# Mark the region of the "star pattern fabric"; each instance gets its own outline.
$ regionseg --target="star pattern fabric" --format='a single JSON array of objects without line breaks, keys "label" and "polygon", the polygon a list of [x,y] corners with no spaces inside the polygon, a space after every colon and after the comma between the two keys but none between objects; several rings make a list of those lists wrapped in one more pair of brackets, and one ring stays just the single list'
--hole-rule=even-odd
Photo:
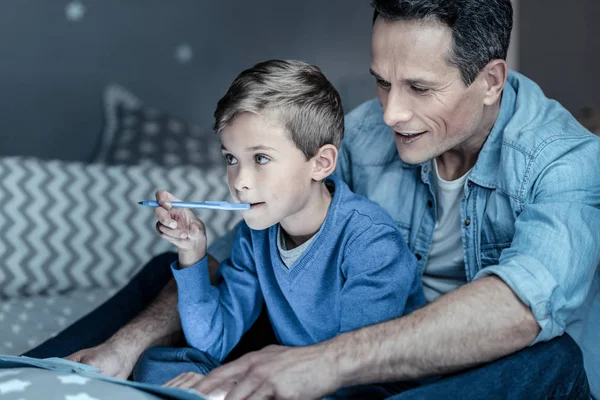
[{"label": "star pattern fabric", "polygon": [[[159,396],[130,387],[76,374],[71,374],[38,368],[25,367],[21,368],[14,368],[0,369],[0,399],[5,400],[153,400],[162,399]],[[203,399],[198,395],[198,400]]]},{"label": "star pattern fabric", "polygon": [[11,379],[11,380],[0,382],[0,394],[4,395],[9,393],[16,392],[21,392],[25,390],[29,386],[33,383],[26,381],[18,379]]},{"label": "star pattern fabric", "polygon": [[64,384],[70,384],[85,385],[89,380],[90,382],[90,378],[83,377],[79,375],[73,374],[69,374],[71,375],[57,376],[57,378]]},{"label": "star pattern fabric", "polygon": [[59,296],[32,296],[29,300],[15,299],[5,300],[0,307],[0,354],[11,355],[19,355],[40,344],[60,331],[73,322],[93,309],[113,294],[115,290],[99,289],[93,290],[77,291]]}]

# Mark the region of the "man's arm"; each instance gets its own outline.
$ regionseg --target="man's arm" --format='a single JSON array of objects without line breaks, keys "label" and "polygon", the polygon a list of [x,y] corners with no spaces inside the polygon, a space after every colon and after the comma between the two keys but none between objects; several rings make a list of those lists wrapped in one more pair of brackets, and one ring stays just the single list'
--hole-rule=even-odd
[{"label": "man's arm", "polygon": [[[129,323],[120,329],[110,338],[105,342],[95,347],[81,350],[67,357],[70,360],[87,364],[100,368],[105,374],[125,379],[130,375],[139,357],[145,349],[155,345],[173,346],[182,338],[181,325],[177,308],[177,290],[175,282],[172,278],[153,302]],[[216,259],[209,255],[209,269],[212,282],[219,265]]]},{"label": "man's arm", "polygon": [[202,393],[209,393],[220,387],[227,387],[233,382],[237,383],[226,400],[240,400],[250,398],[270,398],[317,399],[342,387],[367,383],[404,380],[453,372],[488,362],[523,348],[530,344],[539,332],[539,328],[529,309],[521,302],[504,282],[494,275],[477,280],[441,297],[434,302],[404,317],[339,335],[335,338],[312,346],[291,348],[287,347],[271,347],[245,356],[213,371],[195,387]]},{"label": "man's arm", "polygon": [[539,327],[529,308],[525,306],[502,280],[491,275],[463,286],[441,297],[436,301],[402,318],[342,335],[327,344],[327,350],[336,358],[342,386],[381,381],[407,380],[434,375],[451,373],[488,362],[522,349],[532,343],[540,331]]}]

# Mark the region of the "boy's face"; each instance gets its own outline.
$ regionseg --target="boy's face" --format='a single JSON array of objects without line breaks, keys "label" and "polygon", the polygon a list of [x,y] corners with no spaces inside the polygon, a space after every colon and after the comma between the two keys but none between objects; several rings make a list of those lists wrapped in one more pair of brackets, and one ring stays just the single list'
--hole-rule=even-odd
[{"label": "boy's face", "polygon": [[290,222],[302,220],[301,212],[309,201],[312,164],[296,146],[283,126],[276,118],[248,113],[240,113],[221,133],[222,152],[227,164],[228,182],[231,195],[235,201],[251,204],[251,210],[242,211],[243,217],[250,228],[257,230],[265,229],[286,219]]}]

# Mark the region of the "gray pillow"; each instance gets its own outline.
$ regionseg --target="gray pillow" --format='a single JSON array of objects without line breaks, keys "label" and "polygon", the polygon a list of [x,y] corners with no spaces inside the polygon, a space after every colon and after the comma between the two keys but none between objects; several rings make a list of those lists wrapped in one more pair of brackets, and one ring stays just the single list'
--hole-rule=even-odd
[{"label": "gray pillow", "polygon": [[210,130],[202,129],[170,114],[147,105],[126,89],[116,84],[111,84],[105,90],[103,97],[105,116],[105,120],[100,149],[95,161],[111,165],[120,164],[132,165],[147,163],[166,166],[183,165],[192,165],[203,168],[220,167],[225,168],[225,164],[221,157],[220,142],[217,136]]}]

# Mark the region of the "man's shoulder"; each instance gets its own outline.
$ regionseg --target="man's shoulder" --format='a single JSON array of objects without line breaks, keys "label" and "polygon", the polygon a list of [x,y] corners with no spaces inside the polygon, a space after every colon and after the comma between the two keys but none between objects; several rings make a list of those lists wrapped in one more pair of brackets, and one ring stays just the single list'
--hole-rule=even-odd
[{"label": "man's shoulder", "polygon": [[511,101],[511,114],[499,134],[490,136],[480,155],[481,165],[475,165],[479,170],[472,175],[504,191],[514,197],[523,201],[541,174],[551,170],[551,166],[563,165],[562,173],[573,173],[573,179],[578,172],[575,158],[589,164],[590,168],[594,163],[600,150],[600,140],[580,125],[572,115],[557,101],[547,98],[537,84],[519,73],[510,72],[507,90],[515,94],[503,98],[503,102],[508,99]]},{"label": "man's shoulder", "polygon": [[338,178],[333,178],[336,186],[336,196],[339,196],[334,203],[336,224],[347,226],[346,234],[350,234],[354,235],[363,233],[368,230],[373,230],[388,229],[392,232],[399,232],[393,219],[386,210],[366,197],[350,190],[346,183]]},{"label": "man's shoulder", "polygon": [[383,120],[383,111],[377,99],[372,99],[361,104],[346,115],[344,137],[342,144],[343,148],[351,154],[359,154],[359,157],[352,157],[353,162],[359,163],[364,165],[375,164],[383,164],[388,162],[397,158],[397,153],[393,135]]},{"label": "man's shoulder", "polygon": [[516,97],[514,103],[514,111],[504,130],[502,141],[504,145],[523,152],[530,156],[533,156],[553,141],[568,141],[574,144],[579,140],[589,140],[590,134],[573,116],[568,110],[555,100],[546,97],[541,88],[534,82],[521,74],[510,71],[508,83],[516,92]]}]

